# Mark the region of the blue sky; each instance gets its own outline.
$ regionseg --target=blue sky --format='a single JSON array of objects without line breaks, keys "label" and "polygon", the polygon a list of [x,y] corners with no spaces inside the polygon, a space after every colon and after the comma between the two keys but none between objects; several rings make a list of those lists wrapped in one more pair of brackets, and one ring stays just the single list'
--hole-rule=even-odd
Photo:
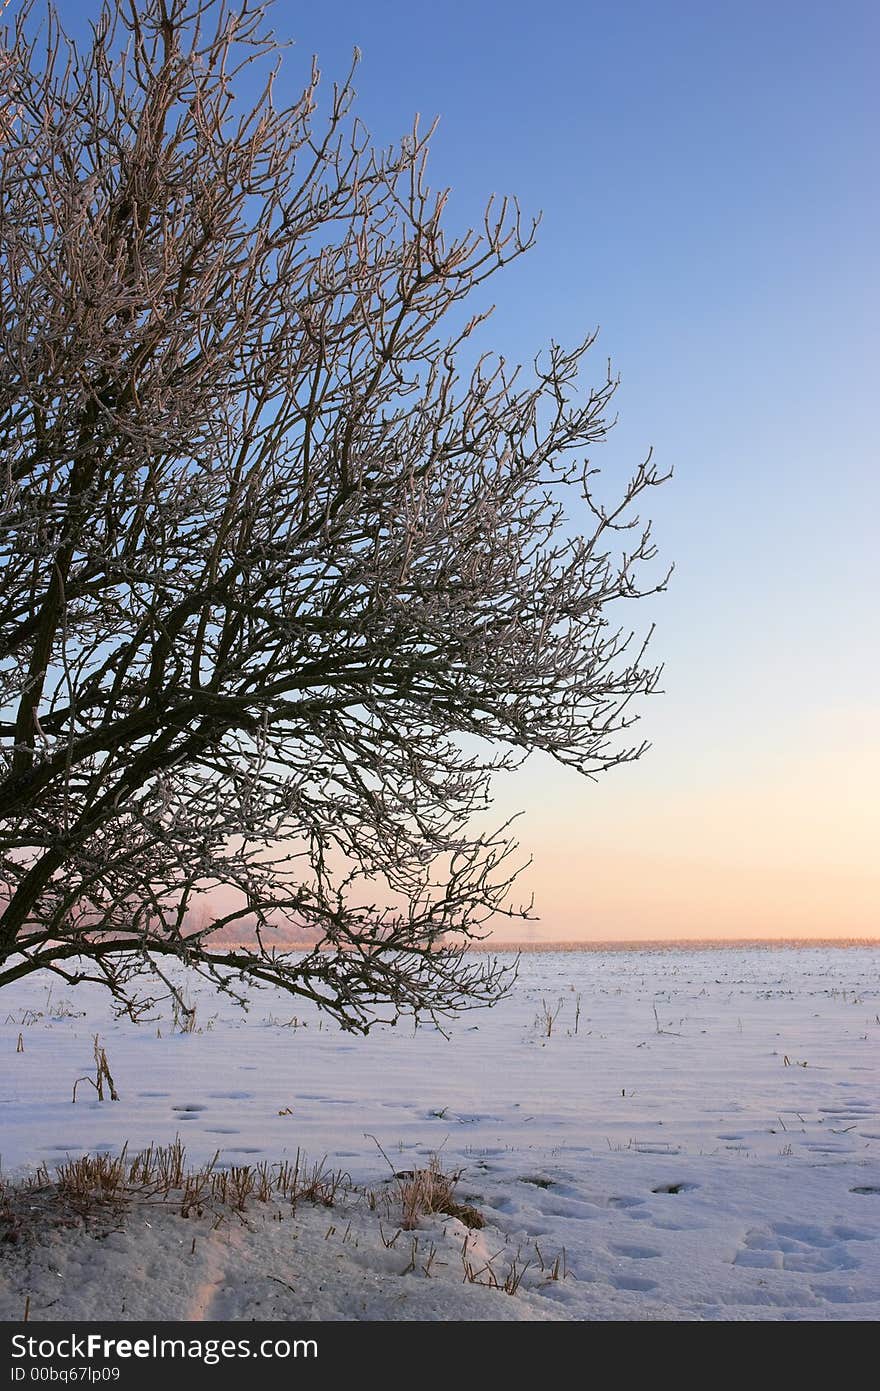
[{"label": "blue sky", "polygon": [[[626,471],[653,445],[659,463],[676,471],[654,506],[657,541],[677,570],[669,593],[656,607],[655,657],[666,662],[665,696],[649,703],[642,730],[655,745],[643,762],[592,785],[539,763],[500,786],[501,811],[524,805],[521,838],[537,857],[528,881],[540,895],[544,936],[867,935],[877,931],[877,623],[877,367],[877,81],[880,10],[870,3],[691,3],[495,3],[302,5],[276,0],[275,32],[296,41],[284,67],[292,88],[301,84],[314,51],[328,80],[345,75],[354,44],[361,48],[358,112],[381,144],[408,130],[415,110],[440,120],[429,168],[435,185],[453,185],[453,218],[478,218],[487,193],[516,193],[527,212],[544,210],[538,247],[488,287],[498,306],[482,344],[527,360],[552,337],[569,343],[600,324],[596,377],[609,354],[622,377],[619,425],[595,463]],[[68,0],[61,8],[74,22],[92,7]]]},{"label": "blue sky", "polygon": [[298,39],[290,67],[315,50],[327,74],[341,73],[353,43],[360,46],[359,112],[381,142],[405,130],[414,111],[440,119],[430,166],[436,183],[453,185],[455,215],[477,214],[485,194],[509,192],[545,216],[537,248],[490,287],[499,307],[484,338],[511,356],[527,358],[551,336],[570,341],[598,323],[597,376],[607,352],[622,377],[619,426],[595,462],[626,469],[651,445],[676,477],[655,499],[656,539],[677,568],[670,592],[657,607],[656,656],[666,661],[665,695],[648,706],[642,728],[655,745],[644,761],[593,786],[539,763],[501,788],[502,808],[525,807],[520,837],[537,859],[531,875],[548,936],[868,934],[877,930],[878,882],[871,861],[877,833],[877,429],[877,82],[880,10],[860,3],[615,3],[336,4],[317,14],[280,0],[275,26]]}]

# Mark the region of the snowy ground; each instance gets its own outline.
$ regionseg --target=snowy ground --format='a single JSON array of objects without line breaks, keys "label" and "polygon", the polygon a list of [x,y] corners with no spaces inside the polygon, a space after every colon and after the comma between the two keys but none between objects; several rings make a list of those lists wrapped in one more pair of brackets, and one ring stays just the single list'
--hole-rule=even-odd
[{"label": "snowy ground", "polygon": [[[239,1164],[290,1158],[298,1148],[391,1197],[377,1212],[355,1193],[334,1209],[252,1205],[246,1215],[185,1220],[164,1206],[138,1206],[90,1232],[60,1227],[36,1244],[5,1247],[0,1256],[0,1315],[17,1320],[29,1294],[31,1318],[654,1319],[874,1319],[880,1316],[880,958],[874,949],[760,949],[551,953],[524,956],[514,994],[497,1008],[460,1017],[448,1040],[432,1028],[397,1027],[360,1039],[347,1036],[289,999],[260,991],[247,1016],[196,986],[197,1032],[175,1033],[170,1016],[139,1026],[113,1020],[99,995],[37,979],[5,992],[0,1010],[0,1150],[4,1176],[84,1152],[184,1139],[191,1160]],[[400,1172],[423,1166],[438,1151],[445,1171],[463,1169],[457,1195],[485,1215],[487,1226],[470,1234],[457,1218],[432,1217],[397,1238],[390,1170],[372,1135]],[[91,1071],[94,1031],[99,1030],[122,1099],[100,1103],[84,1085],[71,1105],[72,1082]]]}]

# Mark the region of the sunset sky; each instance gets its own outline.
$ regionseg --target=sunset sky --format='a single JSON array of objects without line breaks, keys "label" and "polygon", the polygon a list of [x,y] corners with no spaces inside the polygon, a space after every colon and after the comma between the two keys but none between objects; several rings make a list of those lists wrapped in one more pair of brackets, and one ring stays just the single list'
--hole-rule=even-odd
[{"label": "sunset sky", "polygon": [[[528,361],[552,336],[569,344],[600,324],[594,371],[601,380],[607,354],[622,378],[619,425],[593,462],[620,477],[654,447],[658,463],[676,476],[654,499],[656,540],[676,569],[669,593],[641,617],[657,619],[654,659],[665,662],[664,693],[647,703],[640,732],[654,745],[643,761],[592,784],[539,760],[499,785],[499,817],[523,807],[519,839],[535,857],[522,888],[535,893],[542,921],[526,934],[551,938],[879,936],[878,813],[877,473],[877,70],[880,11],[874,2],[623,0],[619,3],[495,0],[414,5],[411,0],[338,0],[322,7],[277,0],[274,28],[296,40],[284,67],[288,96],[303,83],[314,51],[328,80],[345,76],[354,44],[361,48],[358,111],[381,145],[400,137],[416,112],[440,119],[430,168],[434,185],[453,185],[452,218],[478,219],[488,193],[513,193],[544,218],[537,248],[486,288],[498,306],[480,344]],[[74,25],[95,7],[72,0],[62,8]]]}]

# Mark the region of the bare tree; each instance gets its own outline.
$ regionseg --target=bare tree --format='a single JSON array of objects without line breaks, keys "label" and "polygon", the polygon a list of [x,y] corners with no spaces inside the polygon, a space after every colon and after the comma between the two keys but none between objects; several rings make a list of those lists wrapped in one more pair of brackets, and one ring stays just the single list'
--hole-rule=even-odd
[{"label": "bare tree", "polygon": [[[72,981],[101,980],[132,1011],[176,957],[230,991],[265,982],[314,999],[352,1029],[404,1011],[443,1013],[497,997],[504,973],[463,950],[509,902],[515,859],[509,829],[486,830],[491,774],[539,749],[588,776],[641,754],[628,740],[634,699],[655,689],[658,673],[617,617],[620,602],[663,587],[641,578],[654,546],[631,504],[660,479],[648,457],[608,505],[598,501],[587,451],[606,436],[614,379],[582,389],[578,372],[594,336],[570,351],[552,345],[527,375],[473,351],[471,336],[486,312],[463,305],[486,279],[533,242],[515,204],[490,202],[478,232],[445,233],[445,197],[425,184],[427,138],[416,125],[396,149],[377,151],[353,113],[351,76],[319,105],[317,68],[298,100],[278,99],[277,45],[260,4],[233,10],[209,0],[110,0],[81,48],[67,40],[55,9],[42,20],[28,2],[9,18],[0,43],[0,462],[2,466],[0,644],[1,985],[46,967]],[[302,954],[281,950],[296,930],[308,947]],[[254,104],[238,95],[262,75]]]}]

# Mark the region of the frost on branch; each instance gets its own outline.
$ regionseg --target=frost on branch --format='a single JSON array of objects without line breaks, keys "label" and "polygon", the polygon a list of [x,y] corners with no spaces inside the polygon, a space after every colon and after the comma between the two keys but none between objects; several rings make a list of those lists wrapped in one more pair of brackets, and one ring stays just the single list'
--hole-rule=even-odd
[{"label": "frost on branch", "polygon": [[[581,382],[593,335],[569,352],[554,344],[525,372],[474,351],[472,335],[488,312],[482,283],[533,242],[515,203],[491,201],[476,231],[446,232],[446,197],[426,185],[427,136],[416,125],[395,149],[376,151],[352,110],[352,80],[320,92],[318,68],[292,103],[262,6],[232,10],[208,0],[117,0],[102,10],[84,49],[69,44],[56,11],[45,24],[29,4],[14,10],[0,44],[0,470],[0,818],[0,985],[41,967],[105,983],[132,1010],[175,956],[235,991],[241,982],[277,984],[318,1001],[352,1029],[406,1011],[442,1013],[496,998],[504,972],[462,949],[510,904],[517,859],[508,828],[486,831],[491,774],[538,749],[587,776],[639,756],[634,703],[658,682],[618,602],[661,588],[666,577],[643,577],[654,546],[635,504],[660,479],[649,459],[603,504],[589,453],[606,436],[615,381]],[[298,933],[306,953],[281,950]]]}]

